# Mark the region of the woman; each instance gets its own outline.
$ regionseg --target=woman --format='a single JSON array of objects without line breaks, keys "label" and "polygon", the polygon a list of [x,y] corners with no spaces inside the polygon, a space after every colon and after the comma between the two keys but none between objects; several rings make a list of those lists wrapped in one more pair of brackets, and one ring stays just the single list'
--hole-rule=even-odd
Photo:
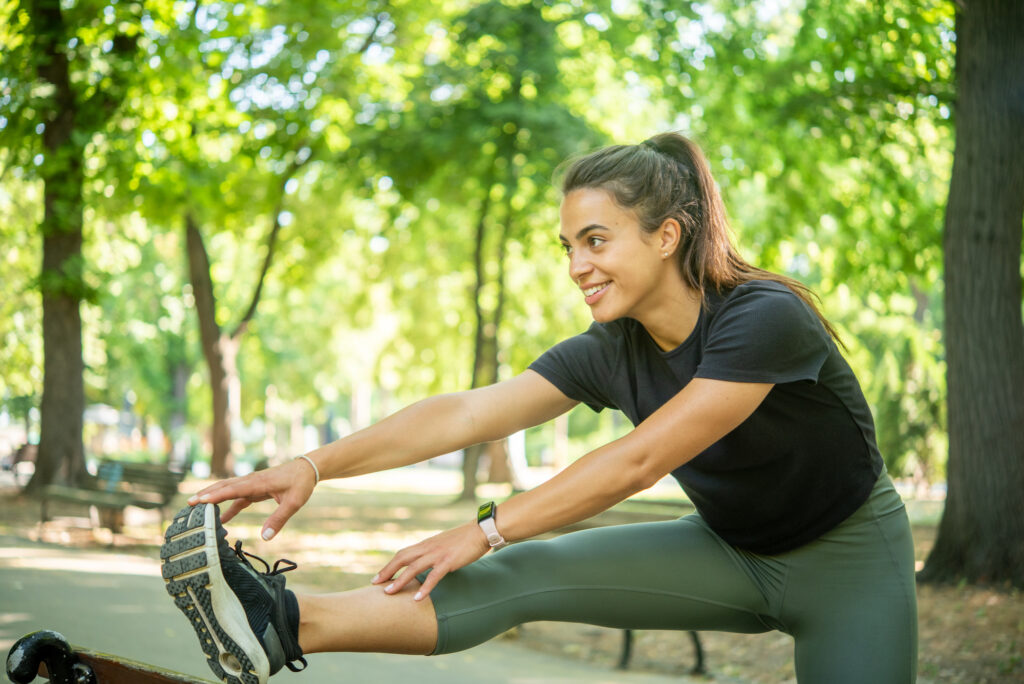
[{"label": "woman", "polygon": [[[272,469],[214,484],[198,493],[170,527],[162,553],[169,592],[191,620],[215,673],[229,682],[261,682],[285,665],[297,670],[303,654],[339,650],[437,654],[468,648],[523,622],[540,619],[585,622],[617,628],[785,632],[794,636],[796,670],[800,683],[907,684],[915,679],[917,626],[912,542],[907,517],[878,454],[871,415],[855,377],[838,350],[833,329],[817,311],[806,288],[790,279],[749,266],[732,246],[720,198],[700,149],[680,135],[663,133],[638,145],[609,147],[572,162],[562,179],[561,234],[571,274],[595,320],[590,329],[551,348],[518,377],[488,387],[425,399],[373,426]],[[297,596],[284,588],[283,568],[256,570],[239,548],[228,546],[222,524],[253,502],[273,498],[279,504],[263,526],[263,538],[272,538],[307,500],[320,478],[353,476],[409,464],[549,421],[582,401],[595,409],[620,408],[636,426],[628,435],[585,455],[552,479],[495,507],[486,504],[477,519],[399,551],[366,589],[324,596]],[[489,550],[588,518],[672,473],[698,510],[680,520],[587,530],[546,541],[527,541],[483,558]],[[213,504],[233,501],[221,520]]]}]

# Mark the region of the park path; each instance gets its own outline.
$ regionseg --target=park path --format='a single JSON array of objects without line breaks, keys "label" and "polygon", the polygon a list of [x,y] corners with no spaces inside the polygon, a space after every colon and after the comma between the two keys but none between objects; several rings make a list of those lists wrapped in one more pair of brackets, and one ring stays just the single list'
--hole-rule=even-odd
[{"label": "park path", "polygon": [[[70,643],[167,668],[207,681],[212,679],[191,629],[166,595],[158,560],[120,553],[78,549],[34,542],[18,537],[0,536],[0,653],[5,657],[13,642],[26,633],[40,629],[52,629],[63,634]],[[420,684],[453,684],[484,681],[494,684],[559,684],[563,683],[614,684],[694,684],[697,680],[646,673],[622,672],[527,649],[509,641],[497,640],[465,652],[430,658],[375,654],[318,654],[311,657],[309,668],[300,675],[282,673],[274,679],[309,684],[416,682]]]}]

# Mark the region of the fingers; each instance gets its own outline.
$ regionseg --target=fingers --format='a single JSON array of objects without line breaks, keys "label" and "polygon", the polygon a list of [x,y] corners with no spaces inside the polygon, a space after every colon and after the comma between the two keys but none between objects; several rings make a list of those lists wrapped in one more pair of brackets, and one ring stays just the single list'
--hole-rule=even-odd
[{"label": "fingers", "polygon": [[245,497],[253,501],[260,501],[268,496],[253,496],[254,492],[248,477],[232,478],[220,481],[206,487],[193,495],[188,501],[189,505],[195,505],[199,503],[209,503],[218,504],[224,501]]},{"label": "fingers", "polygon": [[268,541],[274,537],[283,527],[287,522],[299,509],[304,502],[300,503],[296,503],[290,499],[284,498],[275,511],[268,517],[263,526],[261,533],[263,539]]},{"label": "fingers", "polygon": [[407,549],[401,551],[392,558],[371,581],[372,584],[379,584],[394,580],[396,573],[405,565],[405,561],[403,555]]},{"label": "fingers", "polygon": [[[309,498],[315,485],[315,480],[307,467],[293,461],[277,467],[214,483],[194,494],[187,502],[191,505],[206,503],[218,504],[227,501],[233,502],[221,516],[221,522],[227,522],[251,504],[273,498],[280,504],[267,519],[262,527],[261,536],[264,540],[272,539]],[[309,473],[303,477],[296,477],[296,468],[300,468]]]},{"label": "fingers", "polygon": [[448,569],[440,564],[435,565],[422,557],[408,564],[397,578],[385,587],[385,593],[392,594],[398,594],[408,584],[417,578],[419,574],[428,570],[430,571],[421,587],[414,596],[415,601],[422,600],[444,575],[448,574]]},{"label": "fingers", "polygon": [[427,596],[445,575],[478,559],[488,551],[489,547],[474,523],[450,530],[400,551],[395,556],[372,581],[374,585],[388,582],[384,592],[395,595],[420,574],[426,571],[431,571],[414,597],[418,601]]},{"label": "fingers", "polygon": [[221,514],[221,522],[226,523],[228,522],[252,503],[249,499],[236,499],[227,511]]},{"label": "fingers", "polygon": [[414,597],[415,600],[421,600],[430,594],[433,589],[447,573],[447,571],[435,567],[426,577],[421,587]]}]

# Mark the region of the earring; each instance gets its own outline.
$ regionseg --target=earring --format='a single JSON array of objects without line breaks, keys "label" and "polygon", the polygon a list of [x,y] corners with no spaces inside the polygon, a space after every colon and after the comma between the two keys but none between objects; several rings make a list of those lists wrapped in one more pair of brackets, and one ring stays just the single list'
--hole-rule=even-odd
[{"label": "earring", "polygon": [[663,257],[667,258],[669,256],[669,252],[663,252]]}]

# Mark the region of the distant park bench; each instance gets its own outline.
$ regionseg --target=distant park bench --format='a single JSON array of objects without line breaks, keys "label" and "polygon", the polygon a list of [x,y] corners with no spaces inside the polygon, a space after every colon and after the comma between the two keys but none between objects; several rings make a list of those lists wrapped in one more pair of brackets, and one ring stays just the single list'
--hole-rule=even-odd
[{"label": "distant park bench", "polygon": [[116,533],[123,529],[123,510],[129,506],[150,510],[159,510],[162,523],[166,518],[166,508],[171,505],[185,473],[179,471],[169,470],[166,465],[105,460],[98,465],[97,475],[88,477],[77,486],[51,484],[44,487],[37,495],[41,501],[41,523],[49,521],[49,502],[59,502],[79,504],[97,509],[96,525],[107,528]]}]

